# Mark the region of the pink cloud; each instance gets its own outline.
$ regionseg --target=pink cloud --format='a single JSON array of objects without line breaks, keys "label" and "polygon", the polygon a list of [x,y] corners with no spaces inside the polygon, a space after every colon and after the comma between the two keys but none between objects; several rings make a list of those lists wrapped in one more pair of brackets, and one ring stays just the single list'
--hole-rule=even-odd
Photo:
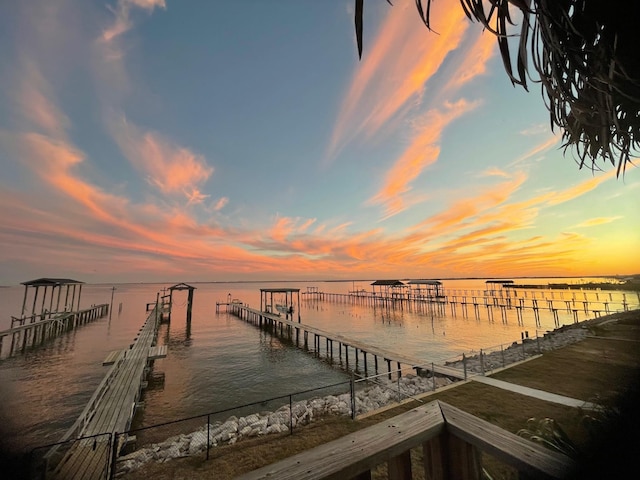
[{"label": "pink cloud", "polygon": [[213,172],[214,168],[208,165],[204,156],[197,154],[186,148],[173,144],[157,133],[145,131],[123,119],[116,122],[112,122],[111,129],[115,140],[124,154],[135,167],[144,174],[150,183],[166,194],[183,194],[191,201],[201,202],[205,197],[199,190],[197,186],[207,181]]},{"label": "pink cloud", "polygon": [[448,125],[456,119],[475,108],[477,103],[471,103],[464,100],[460,100],[454,104],[447,104],[444,110],[432,110],[426,114],[416,135],[411,141],[409,145],[395,162],[386,175],[382,186],[379,190],[367,203],[375,205],[384,204],[386,217],[399,213],[407,207],[404,197],[411,189],[411,184],[423,171],[429,165],[437,161],[440,151],[438,143],[443,132]]},{"label": "pink cloud", "polygon": [[216,203],[214,207],[215,212],[216,211],[219,211],[223,209],[228,203],[229,201],[228,197],[221,197]]},{"label": "pink cloud", "polygon": [[113,24],[105,30],[103,32],[101,37],[104,42],[111,42],[129,30],[133,27],[133,23],[131,19],[131,10],[135,7],[146,11],[151,14],[155,8],[159,8],[166,9],[166,5],[165,0],[118,0],[114,8],[110,8],[115,17]]}]

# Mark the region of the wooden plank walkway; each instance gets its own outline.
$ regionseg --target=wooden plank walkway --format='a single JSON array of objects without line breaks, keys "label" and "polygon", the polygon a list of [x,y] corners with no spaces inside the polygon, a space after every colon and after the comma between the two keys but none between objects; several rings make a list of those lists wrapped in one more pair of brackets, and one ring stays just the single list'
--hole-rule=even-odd
[{"label": "wooden plank walkway", "polygon": [[370,354],[384,359],[390,367],[390,363],[395,362],[399,365],[402,364],[407,365],[419,372],[423,370],[428,371],[433,370],[437,374],[458,379],[464,379],[464,371],[441,365],[434,365],[430,362],[420,359],[407,356],[385,349],[358,341],[340,334],[328,332],[312,326],[290,320],[277,315],[260,311],[240,304],[235,304],[230,312],[249,322],[261,324],[266,321],[270,323],[284,325],[298,332],[302,331],[315,335],[319,346],[319,339],[324,338],[330,342],[336,342],[346,347],[350,347],[365,354]]},{"label": "wooden plank walkway", "polygon": [[[80,416],[61,441],[101,434],[105,435],[77,441],[56,466],[53,477],[63,479],[75,480],[99,478],[105,478],[109,468],[109,453],[105,453],[104,448],[111,452],[111,433],[124,432],[129,429],[148,369],[149,360],[166,356],[166,347],[154,347],[161,316],[154,308],[148,316],[137,337],[128,349],[112,352],[108,358],[112,365]],[[51,457],[55,452],[53,448],[47,455]],[[121,444],[112,447],[119,449]]]},{"label": "wooden plank walkway", "polygon": [[23,351],[28,347],[41,344],[50,338],[55,337],[80,326],[105,316],[109,311],[109,304],[99,304],[89,308],[73,312],[47,312],[48,317],[36,321],[37,316],[13,318],[12,327],[8,329],[0,331],[0,359],[3,355],[3,343],[6,338],[11,340],[9,351],[5,354],[9,356],[18,351]]}]

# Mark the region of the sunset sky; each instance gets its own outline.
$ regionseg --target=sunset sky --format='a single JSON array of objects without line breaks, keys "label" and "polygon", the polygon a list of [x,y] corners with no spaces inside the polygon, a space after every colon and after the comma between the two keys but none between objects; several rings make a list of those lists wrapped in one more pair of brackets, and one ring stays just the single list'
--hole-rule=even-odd
[{"label": "sunset sky", "polygon": [[560,135],[552,133],[538,83],[528,92],[511,84],[503,70],[494,38],[467,20],[457,0],[434,2],[431,33],[422,25],[412,0],[365,1],[364,58],[358,62],[353,23],[353,0],[199,0],[19,0],[0,5],[0,202],[0,284],[13,284],[39,277],[69,277],[88,282],[304,279],[496,277],[633,274],[640,272],[640,172],[633,166],[619,179],[610,165],[602,172],[579,170],[572,153],[563,154]]}]

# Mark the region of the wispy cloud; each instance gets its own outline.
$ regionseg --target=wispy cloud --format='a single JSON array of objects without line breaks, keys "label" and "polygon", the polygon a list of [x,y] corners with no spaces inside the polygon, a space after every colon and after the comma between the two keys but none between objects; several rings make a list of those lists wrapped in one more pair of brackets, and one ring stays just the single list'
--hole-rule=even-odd
[{"label": "wispy cloud", "polygon": [[379,190],[367,203],[377,205],[383,204],[385,208],[385,218],[397,214],[406,208],[405,196],[411,189],[411,184],[423,171],[429,165],[437,161],[440,152],[439,143],[443,130],[457,118],[475,108],[479,103],[461,100],[453,104],[446,104],[443,110],[433,110],[427,113],[421,123],[417,133],[408,146],[387,173],[382,186]]},{"label": "wispy cloud", "polygon": [[497,49],[497,45],[495,36],[480,29],[474,29],[468,36],[465,46],[470,42],[469,48],[464,49],[464,57],[460,60],[456,69],[443,89],[445,91],[454,90],[459,88],[487,72],[487,64],[494,55]]},{"label": "wispy cloud", "polygon": [[430,78],[438,71],[446,56],[458,46],[468,26],[461,9],[452,8],[440,2],[434,4],[431,12],[433,24],[437,26],[438,35],[429,31],[421,25],[413,7],[401,6],[389,9],[387,17],[376,36],[372,45],[357,68],[338,115],[326,157],[331,159],[346,143],[362,132],[370,136],[374,134],[390,119],[410,102],[421,96]]},{"label": "wispy cloud", "polygon": [[166,5],[165,0],[117,0],[115,7],[108,7],[114,15],[114,20],[111,26],[104,30],[101,37],[104,42],[111,42],[128,31],[133,27],[133,23],[131,19],[131,13],[132,9],[137,8],[151,13],[156,8],[166,9]]},{"label": "wispy cloud", "polygon": [[520,134],[524,136],[533,136],[545,133],[549,133],[549,126],[546,124],[535,124],[526,129],[520,131]]},{"label": "wispy cloud", "polygon": [[199,203],[209,196],[200,193],[199,186],[207,181],[214,171],[213,167],[209,166],[204,156],[197,154],[166,139],[156,132],[146,131],[128,121],[124,117],[111,123],[111,128],[114,138],[124,154],[135,167],[144,174],[150,183],[166,194],[182,194],[187,197],[190,203]]},{"label": "wispy cloud", "polygon": [[550,205],[557,205],[577,198],[595,189],[602,183],[615,177],[615,170],[610,170],[610,171],[588,179],[560,192],[555,193],[547,202]]},{"label": "wispy cloud", "polygon": [[214,206],[214,210],[216,211],[220,211],[221,210],[228,204],[229,200],[229,198],[227,197],[222,197],[218,199]]},{"label": "wispy cloud", "polygon": [[576,225],[575,228],[585,228],[590,227],[597,226],[610,223],[618,220],[624,217],[621,216],[615,216],[611,217],[597,217],[586,220]]}]

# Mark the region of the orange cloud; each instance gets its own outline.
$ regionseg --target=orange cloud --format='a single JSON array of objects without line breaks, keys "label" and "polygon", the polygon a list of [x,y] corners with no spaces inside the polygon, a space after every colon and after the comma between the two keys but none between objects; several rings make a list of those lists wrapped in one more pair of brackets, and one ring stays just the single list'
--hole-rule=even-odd
[{"label": "orange cloud", "polygon": [[478,103],[470,103],[464,100],[460,100],[454,104],[445,104],[445,111],[433,110],[428,112],[421,124],[420,130],[399,158],[387,173],[383,186],[367,203],[372,204],[385,204],[385,217],[397,214],[406,207],[402,196],[411,190],[410,183],[418,177],[427,166],[437,161],[440,151],[437,144],[445,128],[457,118],[475,108]]},{"label": "orange cloud", "polygon": [[157,187],[164,193],[171,194],[182,193],[192,202],[200,203],[206,196],[201,194],[196,186],[207,181],[213,172],[213,168],[208,165],[205,158],[185,148],[171,143],[156,133],[143,131],[138,127],[123,119],[119,121],[111,122],[111,129],[115,140],[125,155],[135,167],[146,175],[149,182]]},{"label": "orange cloud", "polygon": [[464,50],[465,54],[454,73],[449,77],[450,79],[444,90],[450,90],[457,89],[477,77],[486,73],[488,61],[492,58],[496,51],[497,46],[496,37],[492,34],[483,31],[479,29],[474,29],[474,31],[469,37],[470,48]]},{"label": "orange cloud", "polygon": [[581,196],[586,193],[598,187],[603,182],[615,177],[615,170],[611,170],[607,172],[591,178],[565,190],[554,194],[547,202],[550,205],[555,205],[569,201]]},{"label": "orange cloud", "polygon": [[431,14],[438,33],[429,32],[420,22],[413,7],[403,6],[389,9],[387,16],[370,49],[357,69],[338,115],[328,150],[328,158],[333,157],[347,141],[364,130],[370,137],[411,100],[421,95],[430,77],[438,71],[448,53],[458,46],[468,25],[461,9],[439,2],[433,5]]}]

